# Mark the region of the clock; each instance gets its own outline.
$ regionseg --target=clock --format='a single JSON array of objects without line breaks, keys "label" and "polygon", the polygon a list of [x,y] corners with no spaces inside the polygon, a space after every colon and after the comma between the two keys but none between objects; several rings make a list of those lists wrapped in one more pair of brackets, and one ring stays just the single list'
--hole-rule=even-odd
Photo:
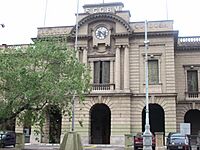
[{"label": "clock", "polygon": [[103,26],[99,27],[98,27],[95,32],[96,37],[101,40],[105,39],[107,36],[109,32],[107,28]]}]

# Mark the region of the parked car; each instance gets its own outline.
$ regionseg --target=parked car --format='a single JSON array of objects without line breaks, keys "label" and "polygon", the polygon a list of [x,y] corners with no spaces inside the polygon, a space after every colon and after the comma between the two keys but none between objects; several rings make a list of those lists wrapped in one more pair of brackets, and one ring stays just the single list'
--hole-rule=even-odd
[{"label": "parked car", "polygon": [[0,131],[0,147],[2,148],[6,146],[11,146],[15,147],[16,141],[16,135],[14,131]]},{"label": "parked car", "polygon": [[[140,132],[135,135],[137,136],[134,136],[134,140],[133,138],[134,142],[133,140],[134,146],[134,150],[143,149],[143,133]],[[153,134],[152,137],[152,148],[155,149],[155,138]]]},{"label": "parked car", "polygon": [[175,149],[176,150],[180,149],[185,150],[191,150],[190,138],[189,135],[187,135],[179,133],[173,132],[175,133],[171,132],[173,133],[169,133],[167,138],[166,147],[167,145],[167,150],[171,150]]}]

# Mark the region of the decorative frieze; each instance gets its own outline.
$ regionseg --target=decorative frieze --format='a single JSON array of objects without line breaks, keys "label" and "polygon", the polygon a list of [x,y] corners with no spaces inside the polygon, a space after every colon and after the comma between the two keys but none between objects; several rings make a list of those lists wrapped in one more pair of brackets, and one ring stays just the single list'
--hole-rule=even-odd
[{"label": "decorative frieze", "polygon": [[38,32],[37,36],[38,38],[50,36],[62,35],[66,35],[69,34],[73,27],[65,26],[62,26],[58,27],[48,27],[38,28]]},{"label": "decorative frieze", "polygon": [[[148,24],[148,32],[155,31],[172,31],[173,29],[173,21],[171,20],[167,21],[149,21]],[[134,32],[144,32],[144,22],[139,22],[131,24],[133,25],[133,28]]]}]

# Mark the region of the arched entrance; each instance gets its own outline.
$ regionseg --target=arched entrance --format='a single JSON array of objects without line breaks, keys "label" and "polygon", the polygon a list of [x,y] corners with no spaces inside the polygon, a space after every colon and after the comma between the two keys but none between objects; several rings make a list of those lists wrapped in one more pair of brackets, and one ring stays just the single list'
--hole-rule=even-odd
[{"label": "arched entrance", "polygon": [[54,106],[50,106],[48,111],[49,113],[49,143],[60,143],[61,127],[62,116],[60,111],[58,107]]},{"label": "arched entrance", "polygon": [[[155,132],[163,132],[164,134],[165,130],[165,124],[164,111],[162,107],[160,105],[156,104],[149,104],[149,115],[150,129],[153,134],[155,134]],[[145,106],[142,112],[142,130],[144,133],[145,127],[145,111],[146,107]]]},{"label": "arched entrance", "polygon": [[111,112],[108,106],[104,104],[95,104],[90,110],[90,126],[91,124],[90,133],[90,143],[93,144],[110,144],[110,140],[111,124]]},{"label": "arched entrance", "polygon": [[198,133],[200,130],[200,111],[196,109],[191,110],[187,111],[184,117],[184,122],[186,123],[190,123],[191,125],[191,135],[195,135],[194,136],[198,135]]}]

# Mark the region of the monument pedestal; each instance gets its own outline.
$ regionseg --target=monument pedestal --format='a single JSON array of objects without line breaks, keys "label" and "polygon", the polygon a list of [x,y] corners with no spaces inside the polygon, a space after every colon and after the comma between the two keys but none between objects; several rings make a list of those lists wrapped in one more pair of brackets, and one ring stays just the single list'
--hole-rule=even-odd
[{"label": "monument pedestal", "polygon": [[76,132],[70,131],[72,132],[67,132],[64,136],[64,137],[60,146],[60,150],[83,150],[82,144],[81,141],[80,135]]}]

